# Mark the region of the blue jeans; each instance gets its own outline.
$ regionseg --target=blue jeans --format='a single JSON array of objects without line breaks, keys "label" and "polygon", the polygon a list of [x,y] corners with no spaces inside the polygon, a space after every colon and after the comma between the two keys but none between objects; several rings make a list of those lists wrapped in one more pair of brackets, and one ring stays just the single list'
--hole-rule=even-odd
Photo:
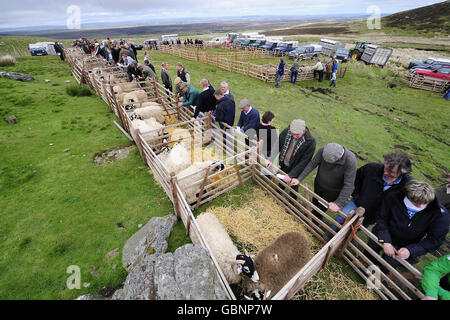
[{"label": "blue jeans", "polygon": [[[342,209],[341,212],[348,216],[350,212],[356,210],[357,208],[357,207],[353,200],[349,200]],[[335,221],[341,224],[343,224],[345,220],[344,218],[339,215],[337,215]],[[339,228],[333,225],[332,228],[335,232],[339,231]]]},{"label": "blue jeans", "polygon": [[291,74],[291,83],[295,84],[297,80],[298,75],[298,71],[296,70],[297,71],[292,71]]}]

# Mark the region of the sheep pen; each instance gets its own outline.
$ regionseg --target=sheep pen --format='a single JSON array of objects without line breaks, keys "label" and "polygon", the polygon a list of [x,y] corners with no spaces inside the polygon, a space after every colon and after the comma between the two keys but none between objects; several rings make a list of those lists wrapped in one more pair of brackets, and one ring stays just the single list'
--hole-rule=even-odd
[{"label": "sheep pen", "polygon": [[[312,236],[293,216],[285,212],[285,209],[263,190],[256,186],[249,186],[246,193],[252,196],[237,205],[231,204],[233,195],[227,195],[224,201],[228,204],[224,206],[210,206],[204,209],[215,215],[228,233],[239,251],[247,250],[251,253],[256,255],[266,248],[282,235],[289,232],[298,232],[304,235],[310,244],[311,254],[315,255],[321,248],[323,244]],[[300,300],[323,299],[338,300],[342,299],[361,300],[374,300],[379,298],[372,290],[366,288],[365,283],[360,283],[349,277],[342,270],[342,264],[338,261],[331,258],[327,267],[313,277],[292,299]],[[233,287],[237,297],[247,293],[240,288]]]}]

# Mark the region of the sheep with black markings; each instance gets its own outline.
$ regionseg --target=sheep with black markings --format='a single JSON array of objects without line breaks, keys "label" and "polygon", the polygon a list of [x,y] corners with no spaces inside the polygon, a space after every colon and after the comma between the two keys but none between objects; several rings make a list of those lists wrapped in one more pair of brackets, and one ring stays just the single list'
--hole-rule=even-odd
[{"label": "sheep with black markings", "polygon": [[184,145],[180,143],[176,143],[171,150],[167,149],[158,156],[170,173],[174,173],[177,174],[188,167],[189,167],[190,163],[191,157],[190,153]]},{"label": "sheep with black markings", "polygon": [[253,258],[254,256],[246,253],[238,255],[232,265],[232,269],[243,275],[243,287],[246,292],[254,292],[258,290],[262,292],[266,292],[270,291],[269,297],[273,297],[311,258],[310,244],[308,240],[302,233],[296,232],[289,232],[278,237],[272,244],[265,248]]},{"label": "sheep with black markings", "polygon": [[[219,164],[218,161],[211,160],[207,161],[201,162],[196,162],[180,172],[176,175],[181,190],[188,204],[192,204],[196,202],[199,193],[201,188],[201,182],[205,177],[206,172],[205,168],[211,167],[209,174],[212,174],[225,168],[224,164]],[[199,181],[201,181],[195,185],[192,184]],[[189,177],[185,179],[181,179],[185,177]]]},{"label": "sheep with black markings", "polygon": [[[140,108],[134,108],[136,109],[130,108],[127,109],[131,110],[133,109],[133,112],[130,117],[132,119],[140,119],[142,120],[150,118],[155,118],[155,120],[162,124],[165,122],[164,112],[161,106],[152,102],[144,102]],[[127,110],[126,106],[125,109]]]},{"label": "sheep with black markings", "polygon": [[[158,140],[159,136],[161,135],[163,130],[163,126],[153,118],[142,120],[138,119],[131,121],[130,131],[133,137],[136,137],[138,130],[146,142],[153,143]],[[155,130],[160,129],[162,130]]]},{"label": "sheep with black markings", "polygon": [[[219,265],[226,279],[229,284],[234,284],[240,282],[241,277],[235,273],[232,269],[231,263],[235,260],[239,252],[226,231],[220,223],[214,214],[205,212],[199,215],[196,220],[201,232]],[[192,240],[194,244],[200,244],[200,242],[196,235],[192,232]]]}]

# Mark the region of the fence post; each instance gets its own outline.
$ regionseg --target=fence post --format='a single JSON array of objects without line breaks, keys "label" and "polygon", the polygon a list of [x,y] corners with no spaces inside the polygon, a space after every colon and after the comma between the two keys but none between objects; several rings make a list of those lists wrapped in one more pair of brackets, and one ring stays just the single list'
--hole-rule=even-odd
[{"label": "fence post", "polygon": [[176,190],[176,184],[177,180],[176,176],[174,172],[171,172],[170,175],[170,182],[172,190],[173,202],[175,212],[178,220],[181,218],[180,213],[180,207],[179,203],[178,194]]},{"label": "fence post", "polygon": [[364,212],[365,214],[365,209],[362,207],[358,207],[356,210],[355,215],[358,216],[358,220],[357,218],[352,225],[352,229],[345,240],[337,251],[336,254],[338,257],[342,257],[344,252],[348,246],[349,243],[353,237],[356,237],[356,230],[361,226],[363,218]]}]

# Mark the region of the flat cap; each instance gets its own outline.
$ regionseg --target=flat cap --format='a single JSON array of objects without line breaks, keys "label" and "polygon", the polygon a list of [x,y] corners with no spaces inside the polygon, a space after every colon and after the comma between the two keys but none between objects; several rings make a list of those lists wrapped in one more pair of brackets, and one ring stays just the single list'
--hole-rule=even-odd
[{"label": "flat cap", "polygon": [[303,132],[306,128],[306,124],[304,120],[298,119],[296,119],[291,122],[289,129],[292,134],[302,134]]},{"label": "flat cap", "polygon": [[344,147],[336,143],[327,143],[329,144],[325,145],[323,151],[322,156],[325,161],[329,163],[334,163],[341,159],[344,154]]}]

